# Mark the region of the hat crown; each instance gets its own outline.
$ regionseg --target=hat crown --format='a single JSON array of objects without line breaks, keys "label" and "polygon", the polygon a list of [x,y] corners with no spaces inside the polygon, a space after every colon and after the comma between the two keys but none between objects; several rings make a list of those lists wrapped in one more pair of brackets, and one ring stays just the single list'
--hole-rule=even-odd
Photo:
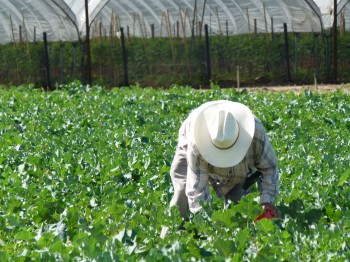
[{"label": "hat crown", "polygon": [[239,132],[239,126],[235,118],[231,112],[223,110],[219,110],[213,118],[212,124],[209,128],[210,137],[214,146],[220,149],[227,149],[233,146],[237,140]]}]

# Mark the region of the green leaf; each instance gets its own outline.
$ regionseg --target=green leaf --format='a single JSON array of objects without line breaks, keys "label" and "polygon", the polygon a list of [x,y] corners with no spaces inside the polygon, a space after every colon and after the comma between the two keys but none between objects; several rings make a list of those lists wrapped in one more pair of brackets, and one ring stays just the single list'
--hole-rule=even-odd
[{"label": "green leaf", "polygon": [[219,239],[214,242],[214,245],[216,249],[217,249],[219,254],[225,258],[229,258],[231,254],[233,254],[238,251],[235,243],[233,240],[223,240]]},{"label": "green leaf", "polygon": [[338,183],[339,186],[343,186],[344,184],[347,180],[349,176],[350,172],[349,168],[348,170],[347,168],[346,170],[341,176]]},{"label": "green leaf", "polygon": [[239,231],[237,234],[236,239],[238,243],[238,249],[239,251],[243,251],[247,246],[248,245],[251,238],[250,235],[250,230],[248,228],[244,228],[244,229]]}]

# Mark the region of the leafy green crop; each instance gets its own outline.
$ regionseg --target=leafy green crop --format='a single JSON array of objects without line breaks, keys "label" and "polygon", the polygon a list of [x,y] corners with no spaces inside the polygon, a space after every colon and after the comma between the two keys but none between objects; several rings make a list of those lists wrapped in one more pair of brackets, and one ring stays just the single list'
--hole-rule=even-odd
[{"label": "leafy green crop", "polygon": [[[32,86],[0,87],[0,260],[85,261],[252,261],[346,261],[350,256],[349,163],[350,97],[340,92],[320,94],[307,91],[300,94],[287,93],[237,92],[233,89],[221,90],[218,86],[202,93],[187,87],[176,86],[167,90],[135,87],[127,88],[116,88],[110,91],[98,86],[88,87],[75,82],[52,92],[45,92]],[[278,221],[263,220],[253,224],[254,220],[262,211],[258,201],[257,187],[237,205],[224,210],[222,200],[214,196],[212,205],[205,205],[208,217],[196,216],[184,225],[184,230],[178,231],[181,220],[178,210],[167,208],[172,192],[169,171],[177,140],[177,133],[181,122],[191,110],[207,100],[227,99],[244,103],[262,120],[278,156],[281,176],[280,193],[276,203],[284,217]],[[164,239],[160,238],[161,226],[169,226],[169,233]]]}]

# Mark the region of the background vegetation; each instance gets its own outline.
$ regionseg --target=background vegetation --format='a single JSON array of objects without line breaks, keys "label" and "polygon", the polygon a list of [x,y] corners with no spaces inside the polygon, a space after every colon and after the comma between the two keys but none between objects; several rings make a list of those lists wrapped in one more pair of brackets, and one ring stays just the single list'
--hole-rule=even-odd
[{"label": "background vegetation", "polygon": [[[157,38],[153,39],[131,38],[126,38],[126,48],[128,59],[128,75],[130,84],[137,83],[141,86],[168,87],[174,84],[185,85],[189,84],[194,87],[209,87],[210,81],[228,87],[237,86],[237,68],[239,68],[241,86],[277,85],[292,84],[314,84],[315,77],[319,83],[328,83],[332,81],[332,39],[328,32],[323,36],[306,33],[289,33],[289,55],[291,79],[288,84],[284,34],[265,35],[215,36],[210,36],[211,78],[208,80],[205,41],[204,37],[183,38]],[[39,86],[46,86],[46,75],[44,49],[43,42],[0,45],[0,83],[5,84],[35,83]],[[110,87],[125,85],[120,39],[94,38],[91,43],[92,65],[92,77],[94,83]],[[65,84],[77,79],[85,82],[84,69],[85,60],[84,53],[84,46],[79,43],[57,42],[49,44],[49,52],[51,69],[52,83],[57,84]],[[350,81],[350,33],[343,32],[338,35],[338,82],[346,83]]]}]

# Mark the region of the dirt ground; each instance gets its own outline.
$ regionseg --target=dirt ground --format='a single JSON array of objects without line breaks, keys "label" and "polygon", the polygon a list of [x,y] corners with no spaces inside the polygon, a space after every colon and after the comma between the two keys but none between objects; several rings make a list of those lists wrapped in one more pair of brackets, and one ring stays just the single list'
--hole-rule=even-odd
[{"label": "dirt ground", "polygon": [[266,92],[293,92],[298,93],[306,91],[304,90],[309,90],[313,92],[333,92],[339,90],[347,94],[350,94],[350,84],[329,85],[329,84],[325,85],[321,84],[316,86],[314,85],[296,86],[298,85],[292,86],[280,86],[262,87],[258,87],[238,88],[242,90],[245,89],[249,91],[253,91],[260,90]]}]

